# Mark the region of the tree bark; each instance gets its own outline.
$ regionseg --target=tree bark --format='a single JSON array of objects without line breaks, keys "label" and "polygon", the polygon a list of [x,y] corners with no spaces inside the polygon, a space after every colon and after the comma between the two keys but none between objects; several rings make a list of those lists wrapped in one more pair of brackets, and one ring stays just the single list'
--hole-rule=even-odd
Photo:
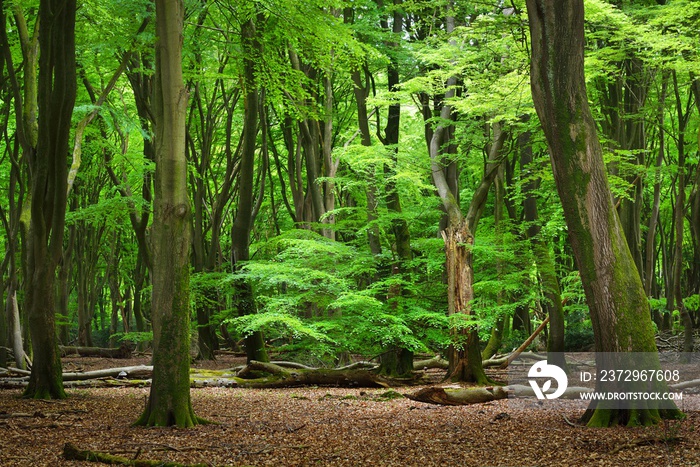
[{"label": "tree bark", "polygon": [[673,280],[673,296],[675,300],[675,306],[680,316],[684,329],[683,350],[685,359],[689,359],[694,347],[693,324],[691,317],[683,302],[682,274],[683,270],[683,243],[685,227],[685,216],[686,196],[685,192],[686,178],[685,135],[690,112],[690,98],[684,115],[675,69],[672,73],[676,102],[677,113],[679,121],[678,126],[678,169],[676,199],[674,210],[674,229]]},{"label": "tree bark", "polygon": [[184,6],[181,1],[156,0],[156,30],[157,34],[155,90],[154,97],[156,160],[154,210],[154,222],[152,234],[153,265],[152,317],[154,338],[153,364],[154,368],[153,379],[147,406],[135,425],[188,427],[198,424],[201,420],[195,416],[190,399],[189,368],[190,359],[189,350],[190,336],[189,267],[191,236],[191,215],[187,189],[187,162],[185,156],[185,120],[188,96],[182,78],[182,31],[184,15]]},{"label": "tree bark", "polygon": [[547,312],[549,319],[548,351],[553,354],[558,361],[551,360],[550,363],[562,367],[566,366],[563,358],[565,322],[561,296],[560,284],[556,275],[554,262],[550,254],[549,247],[540,236],[541,229],[535,190],[540,180],[531,180],[532,158],[532,150],[529,131],[519,136],[519,143],[521,150],[521,176],[529,180],[523,185],[523,193],[525,197],[523,204],[524,217],[529,226],[526,232],[530,241],[544,295],[543,309]]},{"label": "tree bark", "polygon": [[[239,177],[239,196],[236,216],[232,230],[231,238],[233,254],[233,263],[235,268],[240,268],[242,263],[249,260],[249,250],[250,234],[253,222],[253,211],[254,207],[253,184],[255,168],[256,141],[258,129],[258,93],[255,77],[255,58],[259,52],[257,44],[255,23],[253,19],[249,19],[242,27],[243,44],[247,57],[244,61],[244,120],[243,137]],[[237,280],[236,285],[236,300],[238,304],[238,312],[240,316],[255,313],[255,298],[253,294],[251,285],[244,280]],[[245,347],[248,361],[269,361],[265,348],[262,331],[255,331],[245,337]]]},{"label": "tree bark", "polygon": [[[648,302],[633,258],[628,247],[613,203],[596,128],[588,103],[583,68],[584,34],[584,17],[583,0],[563,2],[556,0],[527,0],[527,6],[532,47],[531,82],[534,103],[547,140],[557,188],[562,202],[570,240],[583,285],[592,320],[596,352],[646,352],[658,361]],[[662,418],[675,418],[681,415],[679,410],[661,410],[643,407],[633,410],[607,409],[592,402],[583,420],[592,426],[653,424]]]},{"label": "tree bark", "polygon": [[122,345],[122,346],[114,348],[88,347],[70,346],[59,346],[59,349],[63,357],[77,354],[82,357],[87,357],[112,358],[118,359],[131,357],[132,352],[127,345]]},{"label": "tree bark", "polygon": [[31,222],[30,230],[26,302],[33,353],[32,375],[24,396],[30,398],[64,398],[65,394],[62,386],[60,357],[56,337],[55,312],[55,272],[62,255],[66,205],[68,142],[76,93],[75,28],[76,0],[41,0],[39,10],[39,21],[40,25],[39,44],[40,50],[38,96],[39,115],[38,138],[36,157],[30,161],[32,176]]}]

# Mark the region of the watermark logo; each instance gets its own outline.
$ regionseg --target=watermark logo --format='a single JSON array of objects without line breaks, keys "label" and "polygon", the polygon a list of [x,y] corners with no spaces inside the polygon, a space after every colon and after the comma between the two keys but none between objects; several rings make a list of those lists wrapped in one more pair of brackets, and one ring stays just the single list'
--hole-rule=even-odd
[{"label": "watermark logo", "polygon": [[[563,369],[556,365],[549,364],[544,359],[532,365],[528,373],[529,383],[535,393],[536,397],[540,400],[549,399],[556,399],[563,395],[567,388],[568,384],[568,379],[566,374]],[[553,393],[547,393],[551,388],[552,380],[556,380],[557,388]],[[541,387],[536,379],[542,379],[547,378]]]}]

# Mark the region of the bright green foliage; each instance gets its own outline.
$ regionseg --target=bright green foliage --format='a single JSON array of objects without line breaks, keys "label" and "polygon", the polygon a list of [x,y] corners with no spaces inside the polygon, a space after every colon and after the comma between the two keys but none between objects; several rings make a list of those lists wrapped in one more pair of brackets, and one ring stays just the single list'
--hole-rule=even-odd
[{"label": "bright green foliage", "polygon": [[[224,282],[241,278],[252,282],[260,310],[258,314],[226,319],[225,323],[242,336],[262,329],[272,342],[279,342],[279,351],[304,351],[323,359],[334,358],[345,352],[374,356],[390,345],[399,345],[412,351],[426,351],[426,344],[444,344],[443,331],[447,323],[443,313],[430,311],[429,301],[417,297],[422,291],[419,285],[396,276],[370,283],[377,272],[375,264],[367,253],[304,230],[292,230],[260,245],[240,273],[230,276]],[[395,303],[386,299],[389,289],[399,285],[407,291],[407,298]]]}]

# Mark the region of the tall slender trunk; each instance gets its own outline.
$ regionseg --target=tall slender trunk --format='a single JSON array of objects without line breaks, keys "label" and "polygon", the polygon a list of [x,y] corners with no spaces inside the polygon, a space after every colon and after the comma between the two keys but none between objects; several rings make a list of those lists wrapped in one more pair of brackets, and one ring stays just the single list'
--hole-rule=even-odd
[{"label": "tall slender trunk", "polygon": [[195,425],[201,421],[194,413],[191,403],[189,374],[190,360],[190,304],[189,281],[191,235],[191,210],[187,190],[187,161],[185,155],[186,112],[188,95],[182,78],[182,31],[184,16],[184,6],[181,1],[156,0],[156,67],[154,101],[156,162],[154,204],[154,219],[152,231],[153,275],[152,303],[153,343],[153,379],[146,408],[135,424],[149,426],[172,426],[187,427]]},{"label": "tall slender trunk", "polygon": [[[253,186],[255,169],[256,141],[258,129],[258,91],[255,83],[255,64],[254,57],[258,54],[255,24],[253,19],[249,19],[242,27],[242,33],[244,45],[246,52],[244,79],[245,86],[243,142],[242,146],[239,179],[239,196],[236,215],[233,226],[231,237],[234,267],[239,268],[241,264],[249,259],[249,250],[250,234],[252,226],[254,205]],[[244,280],[236,282],[236,290],[239,316],[255,313],[255,298],[252,291],[251,285]],[[269,361],[261,331],[257,331],[245,337],[245,347],[248,360]]]},{"label": "tall slender trunk", "polygon": [[683,299],[682,275],[683,271],[683,241],[685,228],[686,178],[685,134],[690,112],[690,98],[684,113],[678,85],[675,69],[672,73],[678,118],[678,173],[676,187],[676,201],[674,209],[674,228],[673,283],[673,294],[676,309],[679,313],[684,329],[683,350],[686,354],[684,358],[689,358],[694,346],[693,323],[689,313],[684,304]]},{"label": "tall slender trunk", "polygon": [[541,228],[535,191],[540,180],[531,180],[532,156],[531,136],[528,131],[519,136],[519,144],[521,152],[521,176],[528,179],[523,188],[524,199],[523,204],[525,221],[529,224],[527,231],[527,236],[530,240],[536,263],[539,277],[544,295],[543,308],[549,317],[548,352],[555,356],[550,358],[549,363],[563,367],[564,337],[565,325],[560,286],[556,273],[554,261],[550,253],[548,244],[540,236]]},{"label": "tall slender trunk", "polygon": [[[659,134],[659,147],[655,164],[652,207],[648,226],[645,247],[645,266],[644,283],[646,296],[651,298],[652,294],[653,286],[656,280],[655,276],[656,256],[656,240],[657,229],[660,211],[661,179],[661,169],[665,155],[665,131],[664,127],[665,113],[665,105],[668,81],[668,73],[663,73],[661,93],[659,100],[658,120]],[[654,310],[653,319],[659,329],[663,329],[663,319],[658,310]]]}]

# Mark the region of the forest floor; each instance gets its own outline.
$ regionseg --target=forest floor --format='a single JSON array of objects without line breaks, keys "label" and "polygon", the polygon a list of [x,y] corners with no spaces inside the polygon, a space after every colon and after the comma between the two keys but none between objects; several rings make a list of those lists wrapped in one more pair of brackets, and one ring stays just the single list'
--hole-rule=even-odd
[{"label": "forest floor", "polygon": [[[187,429],[165,428],[139,428],[130,426],[143,410],[149,388],[68,389],[69,399],[58,401],[22,400],[18,390],[0,390],[0,466],[95,466],[100,464],[64,460],[62,454],[64,443],[71,443],[81,450],[93,450],[129,458],[222,466],[295,466],[299,465],[370,466],[700,466],[700,412],[696,401],[692,411],[685,407],[688,416],[685,420],[649,428],[621,428],[593,429],[571,425],[582,413],[580,409],[546,409],[530,402],[506,400],[468,406],[437,406],[412,401],[384,389],[348,389],[315,387],[271,390],[229,388],[191,389],[195,414],[216,423]],[[111,360],[84,358],[68,358],[63,361],[67,371],[86,370],[148,363],[147,359]],[[194,365],[209,368],[228,368],[232,366],[231,357],[222,357],[213,365]],[[417,388],[397,388],[398,393],[413,393]]]}]

